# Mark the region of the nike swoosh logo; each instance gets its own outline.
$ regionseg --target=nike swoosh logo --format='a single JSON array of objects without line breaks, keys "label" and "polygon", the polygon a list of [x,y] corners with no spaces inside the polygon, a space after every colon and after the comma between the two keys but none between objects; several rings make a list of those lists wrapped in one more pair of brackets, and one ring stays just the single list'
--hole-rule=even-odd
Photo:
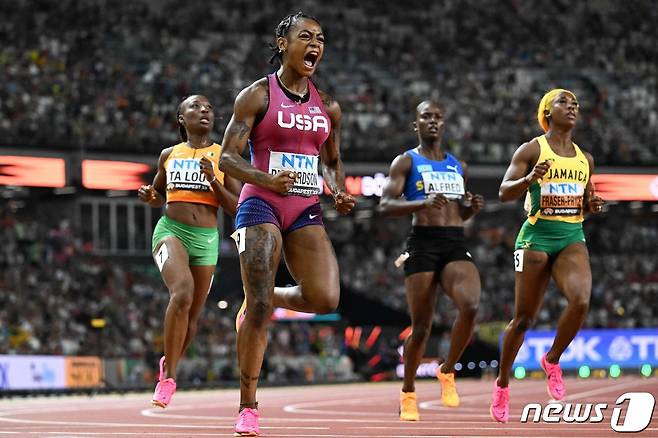
[{"label": "nike swoosh logo", "polygon": [[319,216],[320,215],[315,214],[317,215],[309,214],[309,219],[313,220],[315,218]]},{"label": "nike swoosh logo", "polygon": [[213,238],[207,240],[207,241],[209,244],[215,241],[217,237],[218,236],[214,236]]},{"label": "nike swoosh logo", "polygon": [[281,107],[284,108],[291,108],[295,106],[294,104],[292,105],[286,105],[283,103],[281,103]]}]

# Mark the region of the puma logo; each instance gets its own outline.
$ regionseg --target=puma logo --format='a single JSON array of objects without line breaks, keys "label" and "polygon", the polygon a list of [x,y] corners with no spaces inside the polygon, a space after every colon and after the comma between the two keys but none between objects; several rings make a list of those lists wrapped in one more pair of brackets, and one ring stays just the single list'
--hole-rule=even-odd
[{"label": "puma logo", "polygon": [[453,170],[454,172],[458,172],[458,170],[456,166],[448,165],[446,165],[446,168],[449,169]]}]

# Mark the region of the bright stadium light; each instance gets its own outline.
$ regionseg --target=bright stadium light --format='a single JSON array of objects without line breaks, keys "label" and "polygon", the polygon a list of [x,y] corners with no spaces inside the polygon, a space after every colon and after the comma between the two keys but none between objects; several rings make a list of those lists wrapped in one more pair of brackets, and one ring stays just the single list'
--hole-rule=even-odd
[{"label": "bright stadium light", "polygon": [[578,371],[578,374],[580,378],[589,378],[591,373],[590,367],[586,365],[584,365],[580,367]]},{"label": "bright stadium light", "polygon": [[651,365],[647,364],[643,364],[640,371],[643,376],[646,377],[650,377],[652,373],[652,369]]},{"label": "bright stadium light", "polygon": [[621,374],[621,369],[619,365],[615,364],[611,365],[609,372],[610,377],[614,378],[618,378]]},{"label": "bright stadium light", "polygon": [[517,379],[524,379],[526,376],[526,371],[524,367],[519,366],[514,369],[514,377]]}]

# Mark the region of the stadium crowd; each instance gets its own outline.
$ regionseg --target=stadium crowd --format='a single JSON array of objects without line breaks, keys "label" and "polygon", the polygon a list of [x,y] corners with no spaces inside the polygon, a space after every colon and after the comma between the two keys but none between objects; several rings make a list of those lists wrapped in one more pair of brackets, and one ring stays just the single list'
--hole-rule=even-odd
[{"label": "stadium crowd", "polygon": [[414,107],[422,98],[438,98],[448,109],[450,121],[446,135],[452,149],[469,162],[504,162],[518,144],[537,132],[533,116],[537,100],[545,90],[559,84],[577,92],[585,114],[580,129],[587,141],[582,145],[593,153],[599,164],[658,163],[658,151],[654,140],[658,134],[657,89],[658,49],[652,37],[658,20],[658,11],[650,0],[616,2],[612,0],[566,1],[483,0],[442,0],[409,8],[405,2],[347,1],[260,2],[256,0],[209,2],[189,1],[183,6],[173,0],[98,2],[80,0],[40,1],[19,0],[0,4],[0,131],[4,145],[152,154],[179,140],[175,112],[182,97],[196,92],[210,97],[220,117],[215,127],[221,137],[238,91],[267,72],[272,31],[283,14],[300,9],[319,18],[327,35],[326,55],[316,78],[343,106],[343,147],[345,160],[378,161],[415,142],[410,126]]}]

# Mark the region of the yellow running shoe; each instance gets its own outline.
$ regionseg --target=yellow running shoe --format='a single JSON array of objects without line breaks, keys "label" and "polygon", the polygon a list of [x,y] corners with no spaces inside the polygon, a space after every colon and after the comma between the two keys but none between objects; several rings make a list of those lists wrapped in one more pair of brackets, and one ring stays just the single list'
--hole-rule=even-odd
[{"label": "yellow running shoe", "polygon": [[400,420],[405,421],[419,421],[419,416],[416,400],[416,396],[415,392],[404,392],[400,391]]},{"label": "yellow running shoe", "polygon": [[246,315],[247,306],[247,302],[246,293],[239,311],[237,313],[235,322],[236,332],[238,332],[240,327],[244,320]]},{"label": "yellow running shoe", "polygon": [[454,372],[452,373],[441,373],[441,365],[439,365],[436,373],[437,377],[440,382],[442,391],[441,395],[441,399],[444,406],[449,407],[458,407],[460,404],[460,399],[456,389],[455,378]]}]

